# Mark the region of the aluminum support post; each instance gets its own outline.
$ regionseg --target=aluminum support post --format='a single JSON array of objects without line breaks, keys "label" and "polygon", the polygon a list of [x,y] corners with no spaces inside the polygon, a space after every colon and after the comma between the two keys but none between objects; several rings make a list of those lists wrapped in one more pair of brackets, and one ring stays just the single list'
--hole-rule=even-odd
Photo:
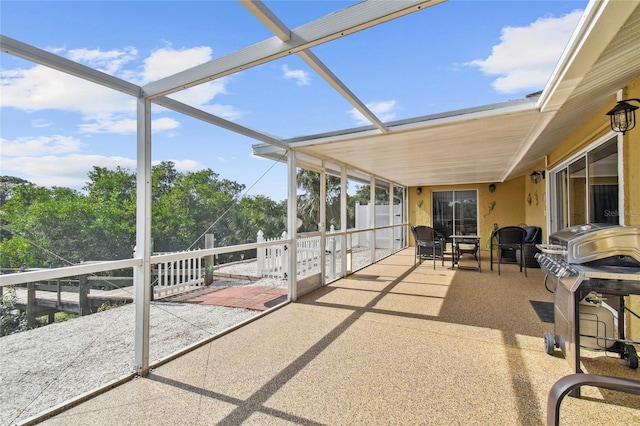
[{"label": "aluminum support post", "polygon": [[347,193],[347,169],[345,165],[341,163],[341,182],[340,205],[340,221],[341,229],[344,233],[340,236],[341,240],[340,249],[341,247],[341,269],[342,277],[347,277],[347,240],[346,231],[348,230],[347,215],[348,202]]},{"label": "aluminum support post", "polygon": [[376,197],[375,199],[376,191],[376,180],[374,175],[370,175],[370,197],[368,209],[370,214],[368,216],[369,220],[368,227],[373,230],[369,231],[370,239],[370,262],[371,264],[375,263],[376,259],[376,232],[375,228],[376,224],[375,218],[376,210],[375,205]]},{"label": "aluminum support post", "polygon": [[324,160],[323,163],[323,168],[320,174],[320,193],[319,202],[320,204],[319,209],[320,221],[318,226],[321,233],[320,240],[320,275],[321,273],[320,281],[322,286],[326,284],[326,217],[326,174]]},{"label": "aluminum support post", "polygon": [[291,149],[288,152],[288,196],[287,209],[288,213],[287,224],[288,231],[291,242],[289,248],[289,277],[289,298],[292,302],[297,300],[297,188],[296,165],[296,158],[295,151]]},{"label": "aluminum support post", "polygon": [[144,377],[149,371],[149,326],[151,282],[150,266],[151,246],[151,102],[145,98],[138,98],[137,105],[137,187],[136,228],[136,248],[134,256],[142,261],[134,268],[135,340],[135,372]]}]

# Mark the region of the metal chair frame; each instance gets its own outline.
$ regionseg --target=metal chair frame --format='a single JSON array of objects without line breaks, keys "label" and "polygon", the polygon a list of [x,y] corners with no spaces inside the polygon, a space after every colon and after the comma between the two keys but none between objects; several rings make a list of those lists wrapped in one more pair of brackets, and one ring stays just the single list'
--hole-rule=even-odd
[{"label": "metal chair frame", "polygon": [[[524,269],[525,278],[527,275],[526,265],[524,261],[524,252],[526,232],[524,228],[517,226],[508,226],[506,227],[500,228],[495,231],[496,243],[498,254],[498,274],[501,275],[502,251],[505,250],[511,250],[515,251],[520,250],[520,260],[519,264],[521,273]],[[492,266],[493,264],[493,257],[492,259]]]},{"label": "metal chair frame", "polygon": [[415,240],[415,249],[414,266],[419,258],[420,265],[423,259],[432,259],[434,270],[436,266],[436,260],[440,258],[444,267],[444,239],[431,227],[423,225],[416,226],[412,226],[411,230]]}]

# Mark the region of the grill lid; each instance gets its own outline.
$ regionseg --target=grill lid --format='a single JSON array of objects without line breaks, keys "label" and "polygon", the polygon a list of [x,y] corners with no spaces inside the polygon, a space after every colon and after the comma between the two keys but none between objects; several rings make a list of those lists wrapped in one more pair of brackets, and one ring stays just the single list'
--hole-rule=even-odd
[{"label": "grill lid", "polygon": [[615,259],[622,260],[627,264],[632,263],[640,264],[640,227],[636,227],[605,224],[587,224],[564,229],[550,235],[549,240],[552,245],[563,249],[566,262],[573,264],[581,264],[606,262],[618,263]]}]

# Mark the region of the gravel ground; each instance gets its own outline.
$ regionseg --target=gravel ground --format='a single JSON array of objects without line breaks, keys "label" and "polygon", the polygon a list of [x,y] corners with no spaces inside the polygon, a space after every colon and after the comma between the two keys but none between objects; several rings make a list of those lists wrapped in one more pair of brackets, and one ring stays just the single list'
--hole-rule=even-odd
[{"label": "gravel ground", "polygon": [[[0,425],[10,425],[18,423],[56,405],[128,374],[134,370],[134,344],[135,306],[130,304],[98,313],[0,338]],[[150,313],[150,358],[153,362],[261,313],[251,310],[213,306],[152,302]]]}]

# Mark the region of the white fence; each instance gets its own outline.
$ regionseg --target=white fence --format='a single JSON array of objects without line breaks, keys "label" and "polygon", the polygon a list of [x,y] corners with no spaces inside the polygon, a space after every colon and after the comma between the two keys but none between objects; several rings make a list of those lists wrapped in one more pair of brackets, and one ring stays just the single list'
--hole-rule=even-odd
[{"label": "white fence", "polygon": [[185,259],[154,263],[152,267],[152,282],[154,292],[154,296],[165,296],[169,294],[186,290],[193,287],[204,286],[205,282],[204,277],[204,264],[202,256],[198,254],[198,251],[194,251],[193,257]]},{"label": "white fence", "polygon": [[274,278],[285,279],[288,268],[288,252],[286,244],[279,242],[287,239],[287,231],[283,232],[282,236],[266,239],[265,240],[263,231],[260,230],[257,235],[257,242],[271,241],[275,244],[257,249],[257,272],[258,276],[269,278]]},{"label": "white fence", "polygon": [[[257,242],[273,241],[274,245],[257,249],[257,270],[259,276],[273,278],[286,279],[288,269],[289,255],[287,246],[279,241],[288,240],[288,235],[286,231],[279,237],[265,240],[263,231],[259,231],[257,235]],[[302,236],[297,239],[296,247],[297,269],[297,277],[304,277],[321,272],[321,267],[322,256],[321,249],[321,236],[312,236],[306,237]]]}]

